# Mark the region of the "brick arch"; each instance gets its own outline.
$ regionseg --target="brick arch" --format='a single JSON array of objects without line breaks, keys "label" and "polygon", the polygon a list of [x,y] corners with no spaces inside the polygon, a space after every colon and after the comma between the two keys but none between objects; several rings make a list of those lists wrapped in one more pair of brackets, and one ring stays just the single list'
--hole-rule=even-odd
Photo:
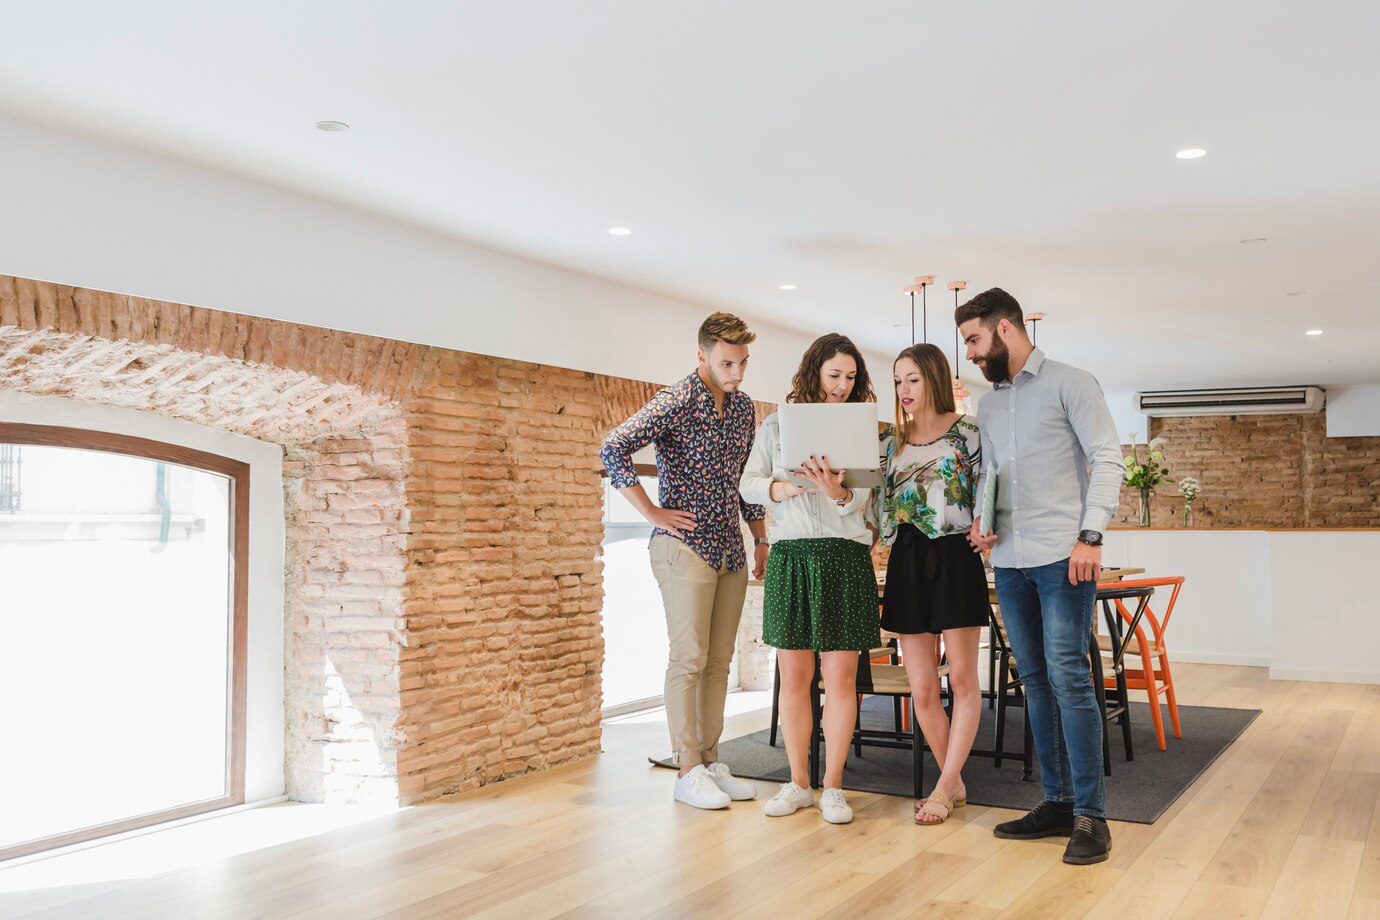
[{"label": "brick arch", "polygon": [[[0,275],[0,386],[165,414],[282,444],[287,515],[288,787],[292,797],[309,801],[395,798],[418,801],[595,753],[599,750],[602,578],[601,486],[591,469],[603,431],[599,421],[611,377]],[[651,386],[632,382],[626,397]]]},{"label": "brick arch", "polygon": [[402,610],[406,560],[404,548],[406,439],[400,403],[340,381],[327,382],[309,373],[158,343],[109,339],[82,333],[0,327],[0,378],[7,389],[38,396],[55,396],[168,416],[278,444],[284,448],[285,527],[286,745],[288,795],[302,801],[344,801],[395,797],[398,732]]}]

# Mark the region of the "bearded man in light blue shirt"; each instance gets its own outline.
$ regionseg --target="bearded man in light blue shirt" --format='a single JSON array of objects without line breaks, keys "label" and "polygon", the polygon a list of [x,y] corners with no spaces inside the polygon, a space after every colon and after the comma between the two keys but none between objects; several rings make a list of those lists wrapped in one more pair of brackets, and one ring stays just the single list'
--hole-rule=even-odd
[{"label": "bearded man in light blue shirt", "polygon": [[1101,755],[1104,725],[1091,676],[1089,655],[1103,532],[1117,508],[1123,468],[1119,439],[1100,387],[1090,373],[1046,358],[1027,336],[1021,307],[1011,295],[996,287],[978,295],[956,310],[955,319],[972,360],[994,386],[979,402],[978,412],[984,477],[997,476],[993,526],[975,520],[969,538],[976,548],[990,551],[999,603],[1027,700],[1028,714],[1041,769],[1045,800],[1023,818],[996,826],[993,833],[1008,840],[1069,836],[1063,861],[1075,864],[1099,863],[1109,856],[1111,839],[1106,820]]}]

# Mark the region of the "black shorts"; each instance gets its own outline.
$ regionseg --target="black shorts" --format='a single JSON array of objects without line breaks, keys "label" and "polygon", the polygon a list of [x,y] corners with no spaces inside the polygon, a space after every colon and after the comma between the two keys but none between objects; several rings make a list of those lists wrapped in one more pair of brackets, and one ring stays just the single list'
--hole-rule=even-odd
[{"label": "black shorts", "polygon": [[989,625],[990,609],[987,581],[980,554],[974,551],[963,533],[930,538],[909,523],[899,527],[889,556],[881,622],[882,629],[901,634],[938,633],[948,629],[985,626]]}]

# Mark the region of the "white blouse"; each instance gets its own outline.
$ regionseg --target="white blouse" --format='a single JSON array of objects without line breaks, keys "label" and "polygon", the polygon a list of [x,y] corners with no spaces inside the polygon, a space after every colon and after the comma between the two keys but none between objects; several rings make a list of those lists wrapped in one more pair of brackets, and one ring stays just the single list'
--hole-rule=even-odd
[{"label": "white blouse", "polygon": [[850,498],[841,506],[822,492],[806,492],[779,502],[771,499],[771,482],[791,482],[792,475],[783,465],[780,444],[779,419],[772,413],[759,428],[740,480],[740,493],[745,501],[770,507],[772,511],[769,538],[772,543],[782,540],[817,538],[843,538],[871,546],[874,537],[866,526],[865,514],[869,507],[873,489],[852,489]]}]

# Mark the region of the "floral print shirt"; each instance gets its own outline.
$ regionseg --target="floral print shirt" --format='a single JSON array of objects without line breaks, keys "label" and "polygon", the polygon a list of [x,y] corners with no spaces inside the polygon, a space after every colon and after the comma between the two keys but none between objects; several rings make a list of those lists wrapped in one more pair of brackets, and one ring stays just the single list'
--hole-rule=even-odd
[{"label": "floral print shirt", "polygon": [[[698,524],[693,531],[685,531],[684,543],[716,570],[724,567],[737,572],[745,566],[744,542],[739,522],[764,520],[764,506],[749,503],[739,495],[739,481],[753,441],[756,419],[752,398],[741,392],[725,394],[721,416],[713,396],[696,371],[658,393],[647,405],[608,434],[599,455],[614,488],[627,488],[638,481],[631,455],[650,442],[655,445],[660,507],[686,511],[694,515]],[[652,535],[666,533],[658,527]]]},{"label": "floral print shirt", "polygon": [[965,532],[972,526],[981,456],[979,429],[973,417],[964,414],[937,440],[924,445],[898,444],[893,426],[885,426],[881,435],[881,456],[884,484],[879,493],[877,513],[882,544],[893,545],[899,525],[909,523],[931,538]]}]

